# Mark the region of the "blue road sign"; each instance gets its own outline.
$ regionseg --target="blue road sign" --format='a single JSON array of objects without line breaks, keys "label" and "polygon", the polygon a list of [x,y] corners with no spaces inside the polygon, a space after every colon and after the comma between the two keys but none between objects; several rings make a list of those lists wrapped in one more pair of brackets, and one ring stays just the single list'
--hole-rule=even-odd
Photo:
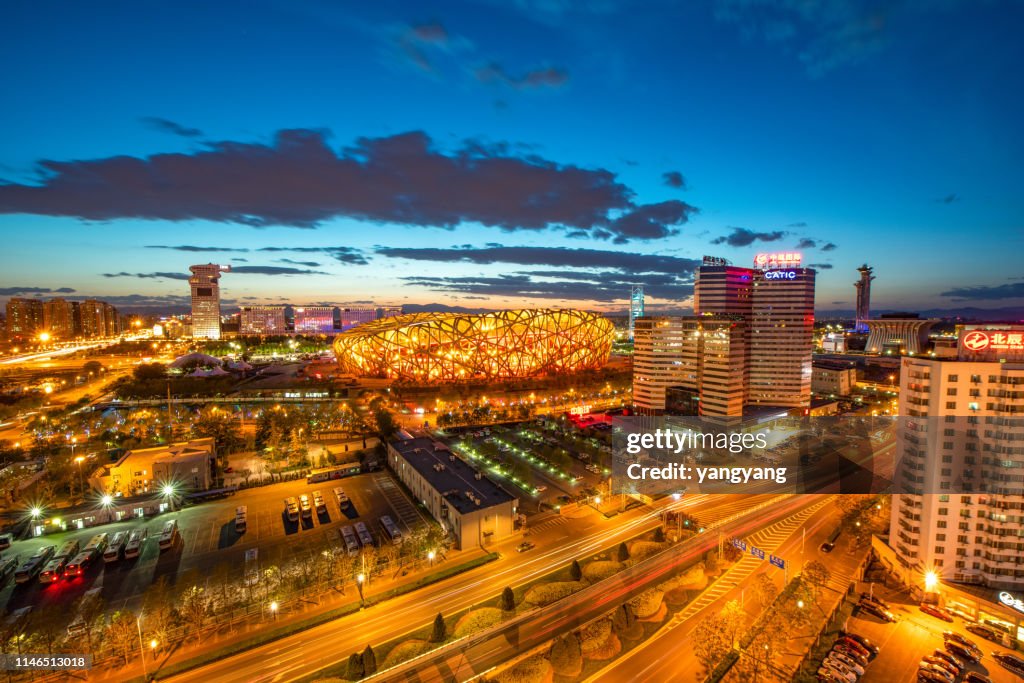
[{"label": "blue road sign", "polygon": [[785,568],[785,560],[782,558],[771,554],[770,559],[770,563],[775,566],[779,568]]},{"label": "blue road sign", "polygon": [[747,543],[744,540],[737,538],[732,539],[732,544],[736,547],[742,551],[746,551],[747,547]]},{"label": "blue road sign", "polygon": [[751,554],[759,559],[765,559],[765,551],[756,547],[751,546],[750,550]]}]

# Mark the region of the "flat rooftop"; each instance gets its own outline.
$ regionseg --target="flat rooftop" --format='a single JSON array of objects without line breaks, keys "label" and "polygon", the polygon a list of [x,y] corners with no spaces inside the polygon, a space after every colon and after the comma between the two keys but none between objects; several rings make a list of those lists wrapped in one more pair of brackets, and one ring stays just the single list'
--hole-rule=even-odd
[{"label": "flat rooftop", "polygon": [[482,472],[453,453],[446,445],[428,437],[421,436],[391,441],[390,446],[436,490],[447,500],[448,504],[462,514],[506,503],[516,499],[497,484],[486,477]]}]

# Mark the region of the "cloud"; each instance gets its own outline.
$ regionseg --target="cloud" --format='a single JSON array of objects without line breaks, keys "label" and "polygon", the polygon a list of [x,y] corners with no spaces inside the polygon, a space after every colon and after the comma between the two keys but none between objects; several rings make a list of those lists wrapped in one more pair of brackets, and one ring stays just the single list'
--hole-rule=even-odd
[{"label": "cloud", "polygon": [[732,232],[728,235],[719,237],[711,241],[712,244],[727,244],[734,247],[742,247],[752,245],[755,241],[770,242],[778,241],[783,238],[786,233],[782,231],[761,232],[757,232],[741,227],[733,227]]},{"label": "cloud", "polygon": [[339,262],[354,265],[365,265],[369,263],[361,250],[351,247],[264,247],[256,250],[263,252],[284,252],[307,253],[325,253]]},{"label": "cloud", "polygon": [[420,42],[427,43],[446,44],[449,39],[448,33],[444,26],[439,23],[434,22],[411,25],[410,30],[411,34]]},{"label": "cloud", "polygon": [[831,242],[828,242],[819,249],[822,251],[832,251],[836,249],[837,245]]},{"label": "cloud", "polygon": [[64,294],[73,293],[77,290],[69,287],[63,287],[55,289],[44,287],[20,286],[13,286],[0,288],[0,296],[14,296],[28,294],[53,294],[57,293]]},{"label": "cloud", "polygon": [[791,228],[804,228],[808,227],[808,223],[804,222],[800,221],[802,222],[795,222],[787,225],[786,227]]},{"label": "cloud", "polygon": [[294,260],[287,258],[277,259],[277,262],[314,268],[322,266],[319,262],[311,261],[302,261]]},{"label": "cloud", "polygon": [[1024,282],[1013,282],[1015,283],[992,286],[971,286],[954,288],[940,293],[944,297],[949,297],[959,300],[995,300],[1024,298]]},{"label": "cloud", "polygon": [[101,275],[106,278],[133,277],[147,279],[157,279],[188,280],[190,275],[186,273],[170,272],[134,273],[122,271],[115,273],[102,273]]},{"label": "cloud", "polygon": [[311,274],[324,275],[329,274],[325,272],[300,268],[272,266],[233,266],[231,272],[234,274],[249,274],[272,275],[307,275]]},{"label": "cloud", "polygon": [[146,249],[159,249],[189,252],[248,252],[249,248],[234,248],[228,247],[206,246],[182,245],[173,246],[161,245],[146,245]]},{"label": "cloud", "polygon": [[520,90],[540,88],[544,87],[557,88],[565,85],[569,79],[568,72],[562,68],[552,67],[546,67],[528,71],[519,76],[512,76],[499,64],[494,61],[487,65],[476,70],[475,75],[478,81],[485,84],[494,83],[502,84]]},{"label": "cloud", "polygon": [[326,131],[304,129],[279,131],[271,144],[232,142],[206,143],[201,151],[140,157],[120,156],[81,161],[40,161],[41,185],[0,184],[0,213],[75,217],[92,222],[131,218],[169,221],[204,220],[261,227],[274,225],[310,228],[337,217],[414,226],[453,228],[464,223],[477,223],[510,231],[561,228],[611,233],[615,237],[651,239],[668,236],[697,209],[679,201],[637,206],[634,191],[619,181],[612,171],[562,164],[531,154],[524,156],[469,145],[448,154],[438,150],[426,133],[416,131],[380,138],[359,138],[354,145],[337,152],[328,145]]},{"label": "cloud", "polygon": [[802,238],[797,244],[797,249],[808,249],[816,247],[816,240],[809,238]]},{"label": "cloud", "polygon": [[687,189],[687,183],[685,177],[679,171],[671,171],[663,173],[663,181],[666,186],[678,189]]},{"label": "cloud", "polygon": [[827,263],[812,263],[808,265],[809,267],[821,270],[826,270],[834,268],[833,264]]},{"label": "cloud", "polygon": [[165,132],[178,136],[188,138],[195,138],[200,137],[204,134],[200,129],[187,127],[170,120],[158,117],[144,117],[140,119],[142,123],[151,128],[158,131]]},{"label": "cloud", "polygon": [[748,39],[756,37],[769,44],[778,45],[788,52],[794,53],[810,76],[819,77],[837,68],[859,63],[881,52],[890,42],[886,31],[889,14],[904,9],[917,10],[915,4],[905,0],[886,4],[878,3],[862,3],[855,0],[834,0],[827,2],[809,2],[805,0],[716,0],[715,16],[718,20],[737,26],[742,36]]},{"label": "cloud", "polygon": [[496,245],[482,248],[416,248],[378,247],[376,253],[381,256],[439,263],[448,262],[466,262],[480,265],[509,264],[538,268],[536,270],[505,273],[496,277],[481,276],[459,277],[409,276],[403,279],[410,284],[441,292],[502,297],[610,301],[628,298],[631,283],[643,283],[651,297],[680,300],[692,294],[693,273],[700,262],[694,259],[619,251],[546,247],[510,247]]},{"label": "cloud", "polygon": [[951,204],[960,201],[960,197],[955,193],[951,193],[935,200],[936,203]]}]

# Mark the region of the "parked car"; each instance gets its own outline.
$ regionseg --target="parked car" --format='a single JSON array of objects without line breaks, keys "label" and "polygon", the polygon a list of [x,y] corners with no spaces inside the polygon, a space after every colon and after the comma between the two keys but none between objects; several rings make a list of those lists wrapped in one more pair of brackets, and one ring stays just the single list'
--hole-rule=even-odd
[{"label": "parked car", "polygon": [[866,601],[873,602],[878,605],[884,609],[889,610],[891,609],[890,605],[880,598],[872,594],[866,593],[860,593],[860,601]]},{"label": "parked car", "polygon": [[824,683],[848,683],[847,679],[830,669],[822,665],[817,672],[817,681]]},{"label": "parked car", "polygon": [[951,664],[947,661],[941,658],[933,656],[926,656],[921,660],[944,670],[955,679],[960,673],[959,669]]},{"label": "parked car", "polygon": [[854,672],[859,677],[864,675],[864,668],[851,657],[843,653],[834,650],[829,653],[828,658],[836,660],[840,662]]},{"label": "parked car", "polygon": [[924,603],[920,604],[920,610],[924,613],[951,623],[954,621],[954,617],[949,611],[937,606]]},{"label": "parked car", "polygon": [[924,669],[919,669],[918,671],[917,680],[921,683],[949,683],[948,677],[944,674]]},{"label": "parked car", "polygon": [[871,656],[870,651],[865,648],[855,640],[845,637],[840,637],[836,642],[834,648],[843,651],[848,651],[853,653],[866,664]]},{"label": "parked car", "polygon": [[967,673],[964,679],[964,683],[992,683],[991,679],[983,674],[976,672],[971,671]]},{"label": "parked car", "polygon": [[861,601],[858,605],[862,611],[873,615],[884,621],[892,623],[897,621],[897,617],[890,611],[880,607],[872,602]]},{"label": "parked car", "polygon": [[962,661],[948,652],[941,649],[934,649],[932,656],[946,661],[956,670],[956,674],[959,675],[963,672],[964,666]]},{"label": "parked car", "polygon": [[847,638],[854,641],[870,652],[872,656],[877,656],[880,650],[878,646],[874,644],[871,640],[857,633],[849,631],[840,631],[839,633],[840,637]]},{"label": "parked car", "polygon": [[976,623],[970,623],[965,626],[965,629],[974,634],[985,638],[994,642],[1001,642],[1002,640],[1001,634],[991,627]]},{"label": "parked car", "polygon": [[851,671],[842,666],[839,662],[827,658],[822,662],[822,667],[828,671],[833,675],[843,680],[847,683],[856,683],[858,677]]},{"label": "parked car", "polygon": [[954,683],[955,678],[944,668],[924,660],[922,660],[919,665],[919,671],[931,673],[947,683]]},{"label": "parked car", "polygon": [[[981,656],[981,651],[976,643],[959,633],[951,631],[945,631],[943,634],[943,638],[946,643],[954,642],[975,652],[980,659]],[[970,624],[966,625],[969,631]]]},{"label": "parked car", "polygon": [[529,550],[535,547],[534,543],[527,541],[525,541],[517,546],[517,552],[524,552]]},{"label": "parked car", "polygon": [[1019,676],[1024,677],[1024,659],[1016,655],[1005,653],[993,652],[992,656],[1000,665]]},{"label": "parked car", "polygon": [[964,661],[973,663],[980,662],[981,654],[975,650],[955,641],[945,641],[945,647],[946,651]]},{"label": "parked car", "polygon": [[9,533],[0,534],[0,550],[10,548],[13,542],[13,534]]}]

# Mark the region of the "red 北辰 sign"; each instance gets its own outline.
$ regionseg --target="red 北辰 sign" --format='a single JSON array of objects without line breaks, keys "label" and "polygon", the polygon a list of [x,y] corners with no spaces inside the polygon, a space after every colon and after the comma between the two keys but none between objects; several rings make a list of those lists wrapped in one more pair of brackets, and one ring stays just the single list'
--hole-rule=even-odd
[{"label": "red \u5317\u8fb0 sign", "polygon": [[962,345],[967,351],[980,352],[988,350],[1005,351],[1024,351],[1024,330],[995,331],[974,330],[963,333],[961,340]]}]

